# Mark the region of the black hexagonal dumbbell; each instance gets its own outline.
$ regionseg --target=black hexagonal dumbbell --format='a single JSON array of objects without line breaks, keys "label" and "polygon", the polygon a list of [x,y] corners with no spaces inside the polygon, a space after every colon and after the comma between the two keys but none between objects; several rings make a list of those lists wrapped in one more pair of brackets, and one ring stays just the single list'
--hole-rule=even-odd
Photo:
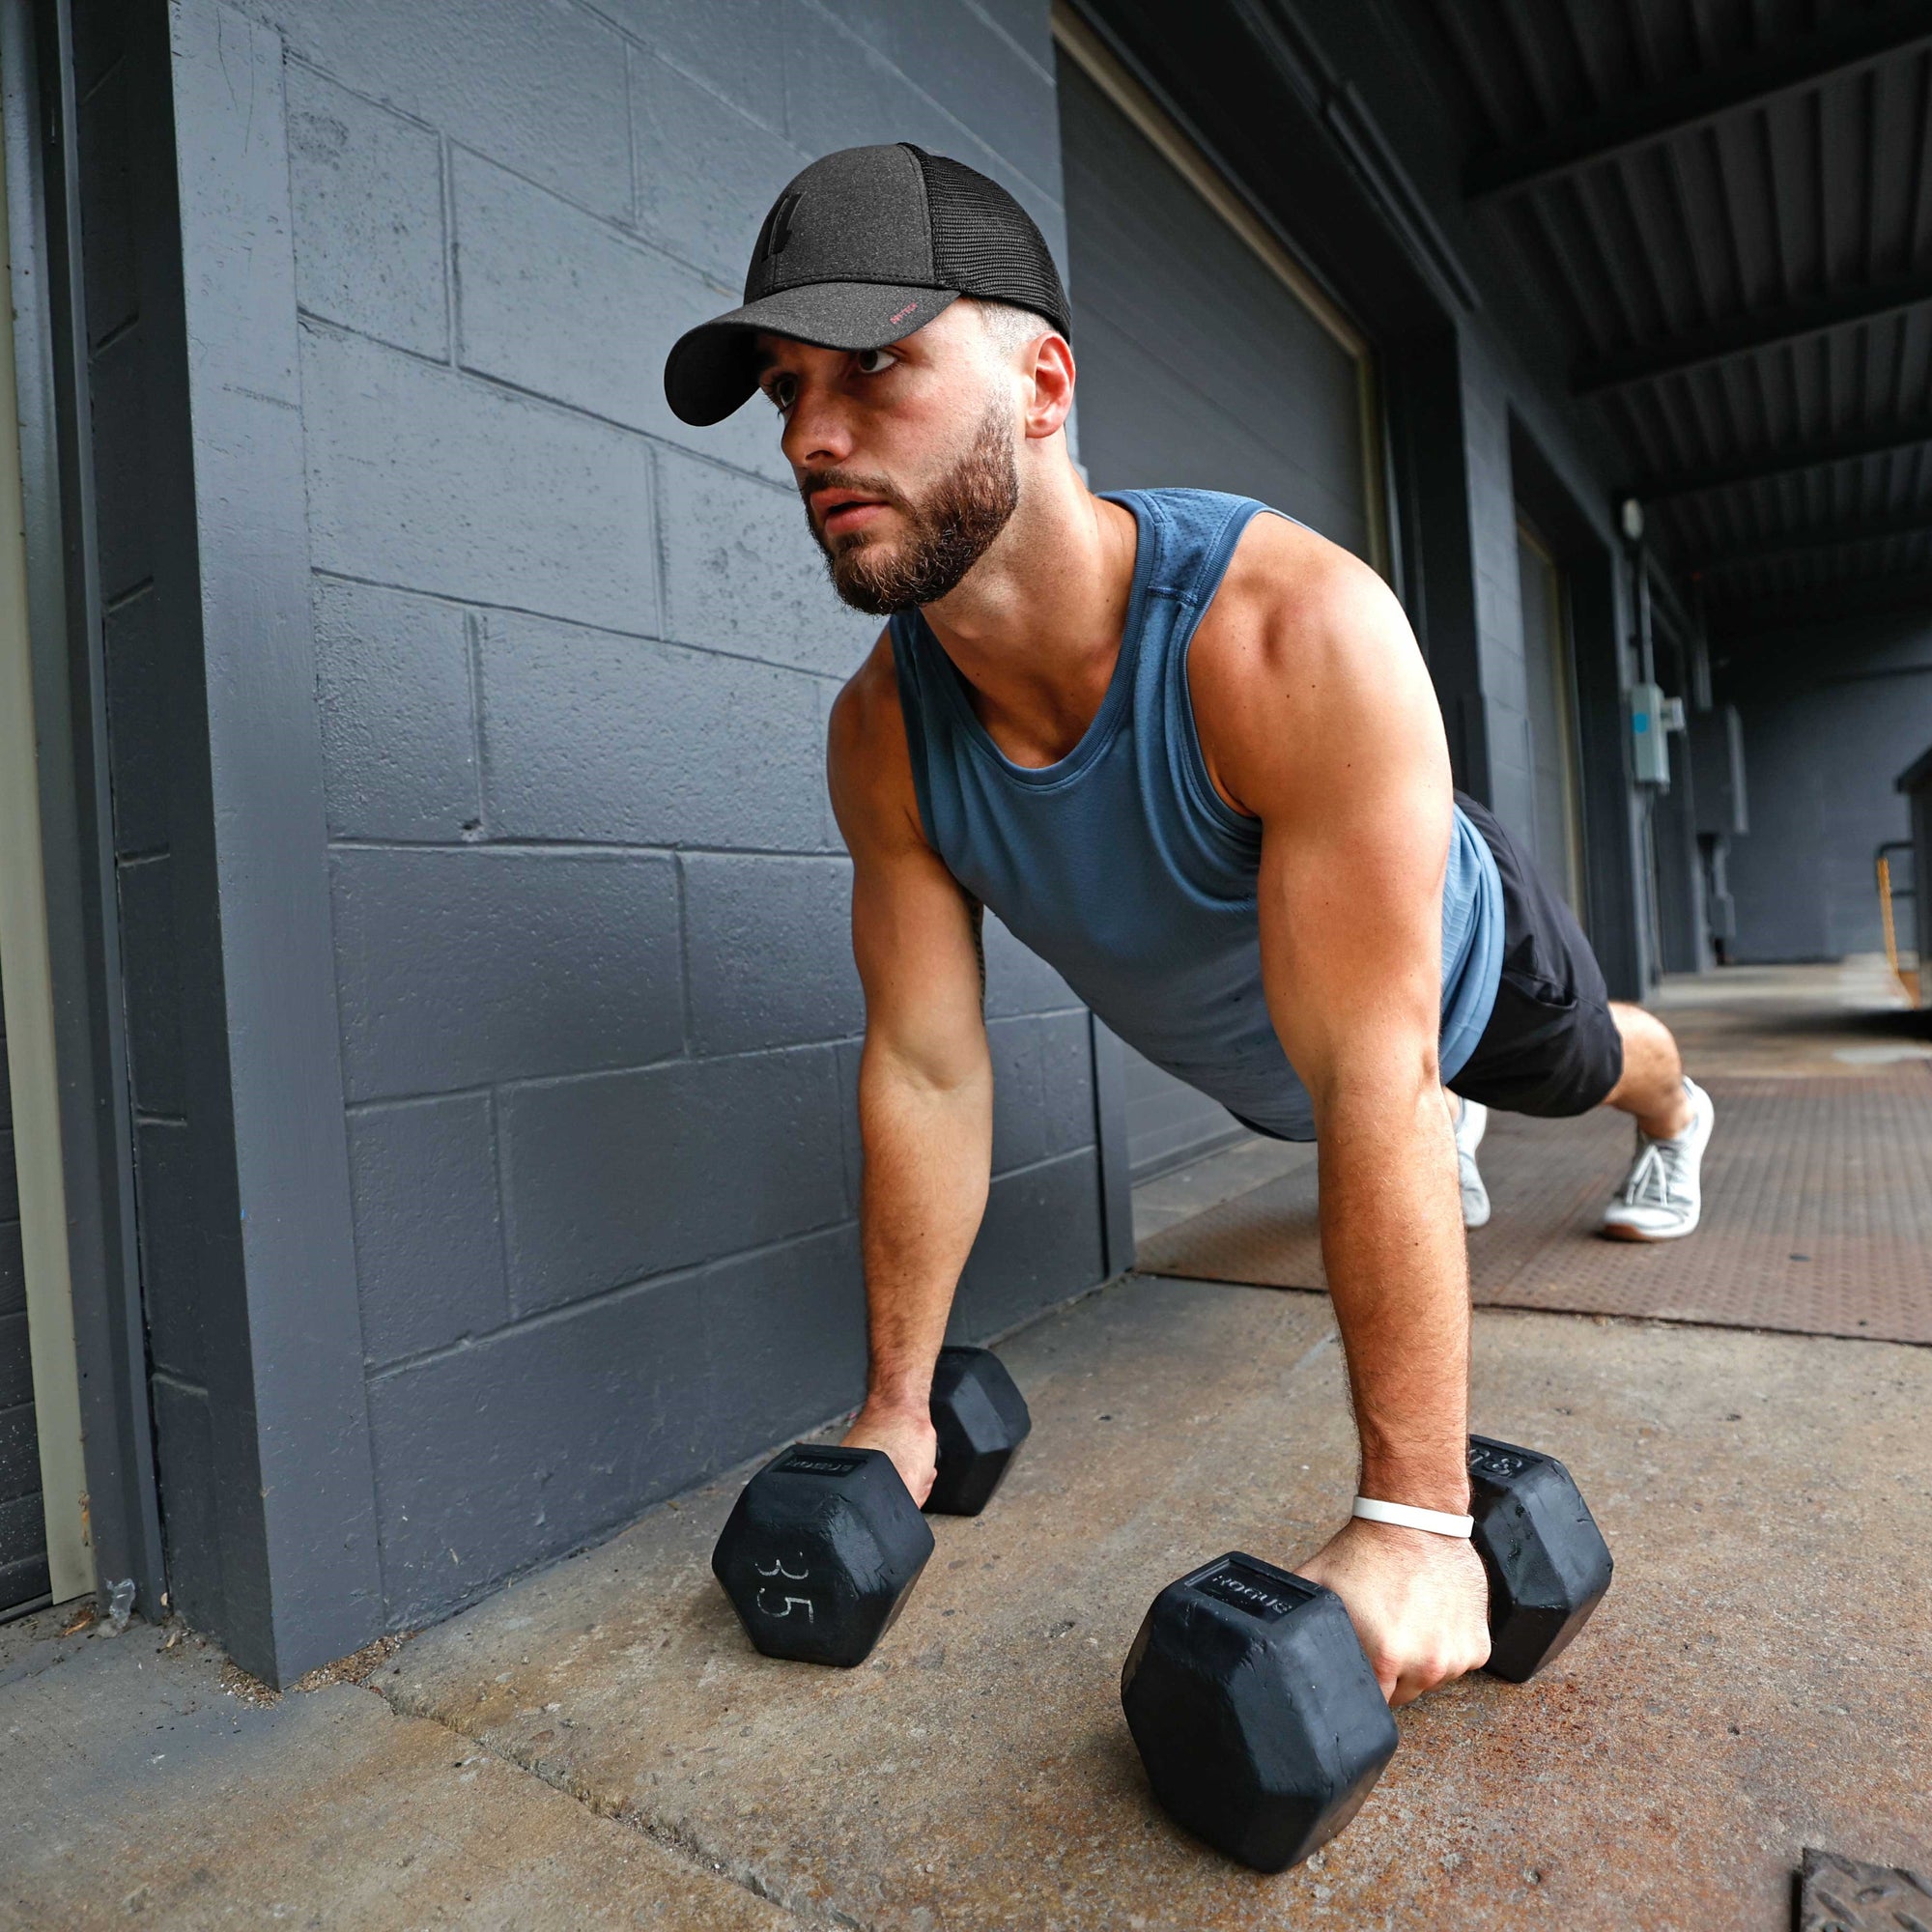
[{"label": "black hexagonal dumbbell", "polygon": [[1177,1820],[1222,1852],[1261,1871],[1278,1871],[1308,1857],[1351,1819],[1397,1747],[1395,1725],[1340,1598],[1241,1551],[1231,1552],[1163,1589],[1146,1615],[1123,1667],[1122,1693],[1126,1719],[1157,1799]]},{"label": "black hexagonal dumbbell", "polygon": [[1489,1574],[1492,1651],[1487,1672],[1511,1682],[1523,1683],[1567,1647],[1607,1591],[1613,1568],[1611,1555],[1575,1482],[1560,1461],[1519,1446],[1472,1435],[1468,1455],[1475,1523],[1471,1540]]},{"label": "black hexagonal dumbbell", "polygon": [[[1173,1816],[1219,1850],[1262,1871],[1276,1871],[1306,1858],[1350,1821],[1393,1753],[1398,1738],[1384,1699],[1341,1602],[1332,1593],[1252,1557],[1233,1551],[1162,1590],[1143,1621],[1122,1671],[1122,1707],[1155,1794]],[[1492,1673],[1523,1682],[1570,1642],[1609,1586],[1611,1555],[1564,1465],[1534,1451],[1478,1436],[1469,1441],[1474,1543],[1491,1578]]]},{"label": "black hexagonal dumbbell", "polygon": [[938,1437],[938,1466],[935,1482],[924,1506],[928,1513],[973,1516],[982,1512],[1004,1476],[1014,1454],[1031,1431],[1030,1411],[1005,1364],[988,1349],[947,1346],[940,1352],[932,1385],[930,1413]]},{"label": "black hexagonal dumbbell", "polygon": [[[714,1549],[712,1565],[755,1647],[768,1656],[850,1667],[862,1662],[896,1618],[934,1547],[932,1534],[889,1457],[877,1450],[800,1444],[781,1452],[755,1474],[738,1499]],[[983,1509],[1031,1426],[1026,1405],[1001,1361],[985,1349],[943,1349],[933,1381],[931,1415],[939,1439],[938,1472],[925,1509],[933,1513],[977,1514]]]},{"label": "black hexagonal dumbbell", "polygon": [[872,1449],[800,1444],[783,1451],[755,1474],[739,1497],[713,1551],[712,1566],[756,1649],[769,1656],[850,1667],[862,1662],[897,1615],[934,1547],[932,1534],[888,1455]]}]

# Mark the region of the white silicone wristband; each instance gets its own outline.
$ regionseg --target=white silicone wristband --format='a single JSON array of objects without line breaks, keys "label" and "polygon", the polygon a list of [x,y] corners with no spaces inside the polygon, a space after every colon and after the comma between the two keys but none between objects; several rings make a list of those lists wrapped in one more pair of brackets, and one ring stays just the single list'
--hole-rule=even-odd
[{"label": "white silicone wristband", "polygon": [[1463,1539],[1470,1538],[1473,1527],[1473,1517],[1381,1501],[1358,1495],[1354,1499],[1352,1514],[1355,1518]]}]

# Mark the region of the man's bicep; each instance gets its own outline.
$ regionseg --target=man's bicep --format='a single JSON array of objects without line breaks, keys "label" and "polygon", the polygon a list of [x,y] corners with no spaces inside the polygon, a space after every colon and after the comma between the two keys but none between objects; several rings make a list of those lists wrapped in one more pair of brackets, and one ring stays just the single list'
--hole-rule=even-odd
[{"label": "man's bicep", "polygon": [[828,773],[834,808],[854,866],[852,933],[855,957],[866,998],[868,1038],[889,1046],[934,1079],[951,1079],[985,1046],[980,1012],[981,980],[973,905],[923,837],[888,644],[884,639],[835,704],[828,745]]},{"label": "man's bicep", "polygon": [[1439,1023],[1441,896],[1454,808],[1438,711],[1412,641],[1372,609],[1360,649],[1335,654],[1294,770],[1284,776],[1264,810],[1261,898],[1263,958],[1271,1013],[1291,1057],[1311,1088],[1343,1066],[1358,1069],[1434,1052]]},{"label": "man's bicep", "polygon": [[1441,890],[1449,804],[1429,797],[1418,797],[1407,811],[1390,813],[1385,800],[1364,809],[1339,806],[1327,826],[1312,836],[1264,831],[1260,921],[1264,977],[1271,1017],[1290,1060],[1318,1100],[1326,1085],[1424,1060],[1432,1063],[1439,1030]]},{"label": "man's bicep", "polygon": [[986,1048],[982,1012],[982,971],[979,950],[978,908],[929,848],[909,846],[854,860],[852,944],[866,1001],[868,1038],[914,1065],[926,1077],[945,1084],[965,1076],[982,1062]]}]

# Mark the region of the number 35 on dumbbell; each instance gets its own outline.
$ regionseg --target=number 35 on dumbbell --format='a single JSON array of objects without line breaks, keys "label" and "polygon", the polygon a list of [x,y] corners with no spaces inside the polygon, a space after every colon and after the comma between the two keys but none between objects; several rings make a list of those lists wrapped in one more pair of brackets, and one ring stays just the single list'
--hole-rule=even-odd
[{"label": "number 35 on dumbbell", "polygon": [[[1177,1820],[1228,1856],[1262,1871],[1279,1871],[1308,1857],[1350,1823],[1397,1748],[1397,1728],[1341,1600],[1329,1591],[1241,1552],[1230,1552],[1167,1586],[1148,1611],[1122,1669],[1122,1695],[1127,1721],[1156,1797]],[[1469,1448],[1474,1544],[1490,1578],[1491,1675],[1523,1683],[1569,1645],[1611,1582],[1611,1554],[1568,1471],[1552,1457],[1474,1435]]]},{"label": "number 35 on dumbbell", "polygon": [[[799,1443],[781,1453],[755,1474],[738,1499],[714,1550],[712,1566],[756,1649],[770,1657],[849,1667],[861,1663],[895,1621],[935,1546],[931,1530],[888,1456],[877,1450]],[[940,1351],[929,1408],[939,1440],[937,1479],[923,1508],[929,1514],[977,1515],[986,1506],[1031,1425],[1025,1401],[999,1358],[984,1349],[954,1347]]]}]

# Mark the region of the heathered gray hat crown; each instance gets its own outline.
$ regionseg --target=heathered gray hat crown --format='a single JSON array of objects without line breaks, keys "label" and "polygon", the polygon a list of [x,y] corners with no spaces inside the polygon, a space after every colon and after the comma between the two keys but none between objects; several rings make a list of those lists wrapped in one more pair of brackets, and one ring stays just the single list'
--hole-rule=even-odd
[{"label": "heathered gray hat crown", "polygon": [[1011,303],[1043,314],[1063,333],[1070,328],[1065,293],[1045,242],[1027,213],[1005,188],[966,165],[905,143],[844,149],[814,161],[785,186],[761,224],[740,307],[687,332],[671,349],[665,369],[666,396],[677,416],[697,426],[717,422],[741,406],[756,388],[754,335],[762,330],[835,350],[880,348],[922,327],[961,295]]}]

